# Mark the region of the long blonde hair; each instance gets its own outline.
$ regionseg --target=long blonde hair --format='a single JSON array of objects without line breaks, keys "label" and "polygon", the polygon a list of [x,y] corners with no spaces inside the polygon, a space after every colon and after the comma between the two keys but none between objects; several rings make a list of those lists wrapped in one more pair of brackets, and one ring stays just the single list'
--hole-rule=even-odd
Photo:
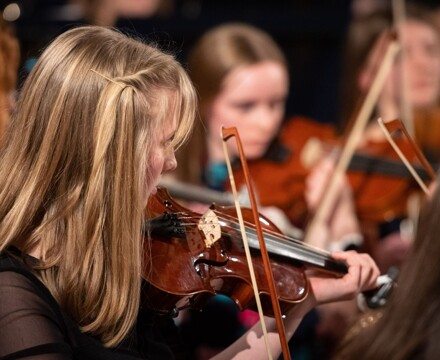
[{"label": "long blonde hair", "polygon": [[150,182],[148,163],[152,149],[172,114],[178,118],[179,124],[174,141],[176,146],[186,138],[192,125],[196,106],[196,96],[189,78],[174,57],[110,29],[89,26],[71,30],[58,37],[44,52],[25,83],[1,154],[0,177],[0,251],[11,245],[19,246],[26,253],[38,247],[42,250],[42,264],[35,271],[63,308],[80,326],[83,331],[100,337],[106,346],[114,346],[121,342],[133,326],[137,316],[140,298],[141,253],[143,242],[142,226],[146,187]]}]

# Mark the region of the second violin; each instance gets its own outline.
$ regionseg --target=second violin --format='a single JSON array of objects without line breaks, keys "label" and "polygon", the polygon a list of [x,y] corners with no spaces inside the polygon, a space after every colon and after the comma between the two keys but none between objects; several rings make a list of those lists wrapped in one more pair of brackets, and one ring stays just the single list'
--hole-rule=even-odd
[{"label": "second violin", "polygon": [[[282,209],[295,225],[301,226],[305,224],[308,214],[306,202],[304,197],[305,185],[305,180],[310,171],[305,149],[312,143],[321,143],[321,148],[335,149],[338,145],[335,131],[331,126],[317,123],[302,117],[297,117],[288,121],[283,128],[279,138],[278,151],[284,153],[282,157],[272,156],[261,160],[249,161],[249,167],[261,205],[274,205]],[[357,214],[361,221],[367,221],[379,223],[393,217],[405,216],[406,210],[406,200],[411,193],[419,190],[408,171],[400,161],[391,146],[386,142],[379,143],[370,143],[357,152],[350,163],[347,175],[353,190]],[[236,168],[235,175],[238,184],[243,183],[243,176],[240,168]],[[403,151],[408,154],[412,154],[409,147],[402,143]],[[423,169],[417,168],[424,179],[428,176]]]}]

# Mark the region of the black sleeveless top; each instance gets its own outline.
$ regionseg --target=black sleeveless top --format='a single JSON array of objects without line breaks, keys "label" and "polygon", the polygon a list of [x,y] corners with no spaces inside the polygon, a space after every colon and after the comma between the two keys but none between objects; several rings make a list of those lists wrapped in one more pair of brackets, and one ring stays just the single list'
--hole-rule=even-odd
[{"label": "black sleeveless top", "polygon": [[157,332],[158,328],[171,332],[176,330],[171,318],[162,319],[158,327],[156,324],[157,316],[147,311],[142,311],[138,319],[137,328],[120,346],[114,349],[105,348],[99,340],[88,334],[82,333],[76,323],[63,312],[46,287],[34,276],[20,256],[20,252],[14,248],[0,254],[0,360],[18,359],[23,358],[35,360],[83,359],[174,359],[173,353],[169,347],[162,342]]}]

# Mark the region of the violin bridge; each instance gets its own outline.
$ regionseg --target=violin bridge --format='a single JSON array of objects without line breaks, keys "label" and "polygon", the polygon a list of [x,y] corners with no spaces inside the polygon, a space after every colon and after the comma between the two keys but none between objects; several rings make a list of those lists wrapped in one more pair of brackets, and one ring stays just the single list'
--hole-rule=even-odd
[{"label": "violin bridge", "polygon": [[221,227],[217,216],[212,209],[208,209],[202,216],[198,224],[198,229],[205,235],[204,239],[206,248],[211,248],[212,245],[221,238]]}]

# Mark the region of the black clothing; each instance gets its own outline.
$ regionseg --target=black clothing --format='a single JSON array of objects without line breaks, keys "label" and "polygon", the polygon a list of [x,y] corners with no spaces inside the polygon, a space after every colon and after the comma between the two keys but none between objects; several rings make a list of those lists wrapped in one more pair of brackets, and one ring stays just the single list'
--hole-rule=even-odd
[{"label": "black clothing", "polygon": [[26,264],[27,260],[32,261],[32,257],[26,256],[22,259],[17,249],[10,249],[0,255],[0,360],[25,358],[34,360],[43,359],[57,360],[62,359],[116,359],[121,360],[128,359],[174,359],[169,347],[153,339],[153,335],[155,315],[145,311],[141,312],[137,326],[138,330],[142,329],[142,336],[138,337],[136,331],[123,342],[123,344],[114,349],[105,348],[99,340],[88,334],[82,333],[76,323],[63,312],[46,287],[35,277]]}]

